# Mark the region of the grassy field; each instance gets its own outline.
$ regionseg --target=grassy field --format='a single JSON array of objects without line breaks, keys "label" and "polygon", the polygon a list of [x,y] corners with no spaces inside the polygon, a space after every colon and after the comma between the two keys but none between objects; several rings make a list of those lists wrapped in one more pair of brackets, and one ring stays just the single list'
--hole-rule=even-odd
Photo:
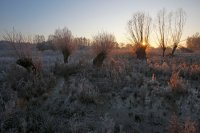
[{"label": "grassy field", "polygon": [[173,133],[177,132],[186,133],[194,133],[200,131],[200,55],[199,51],[192,53],[183,53],[179,50],[173,58],[168,57],[162,58],[160,49],[149,50],[147,54],[147,60],[140,60],[136,59],[135,54],[128,49],[115,49],[104,61],[102,67],[95,67],[91,64],[94,57],[90,47],[78,48],[69,58],[69,62],[64,64],[61,52],[48,50],[43,52],[39,51],[33,46],[31,49],[33,60],[37,63],[40,68],[40,72],[36,74],[29,72],[15,63],[17,59],[12,48],[1,45],[0,52],[0,132],[5,133],[9,133],[13,132],[20,133],[25,132],[60,133],[64,132],[69,133],[161,133],[168,132]]}]

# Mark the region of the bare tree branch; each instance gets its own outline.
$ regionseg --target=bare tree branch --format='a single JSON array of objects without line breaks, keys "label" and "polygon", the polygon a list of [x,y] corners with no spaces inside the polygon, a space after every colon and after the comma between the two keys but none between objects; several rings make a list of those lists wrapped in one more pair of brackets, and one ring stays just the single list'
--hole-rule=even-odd
[{"label": "bare tree branch", "polygon": [[28,45],[25,47],[24,45],[30,42],[27,42],[31,40],[30,37],[26,37],[20,32],[16,32],[14,28],[14,26],[12,30],[13,31],[5,31],[7,32],[3,33],[3,36],[2,36],[4,40],[9,42],[14,50],[16,55],[19,57],[17,58],[25,58],[25,57],[29,58],[31,55],[29,48],[28,50]]},{"label": "bare tree branch", "polygon": [[142,12],[137,12],[132,16],[131,20],[128,21],[128,32],[132,40],[131,42],[133,42],[136,47],[136,52],[137,58],[142,59],[146,59],[146,49],[149,44],[149,40],[150,30],[152,18],[148,15]]},{"label": "bare tree branch", "polygon": [[184,10],[182,9],[178,9],[177,11],[173,13],[172,25],[171,30],[171,35],[173,43],[173,47],[171,55],[173,56],[177,47],[178,47],[179,43],[180,43],[183,32],[183,29],[186,22],[186,14]]},{"label": "bare tree branch", "polygon": [[129,35],[130,35],[132,39],[135,44],[139,44],[142,45],[144,43],[149,44],[149,40],[150,30],[151,22],[152,20],[150,16],[142,12],[137,12],[139,13],[135,13],[132,17],[131,20],[128,21],[128,29]]},{"label": "bare tree branch", "polygon": [[163,57],[165,56],[165,52],[169,42],[169,34],[171,26],[171,13],[167,13],[165,9],[163,9],[159,11],[157,15],[156,30],[157,30],[156,33],[156,37],[160,47],[161,47],[162,51],[162,55]]}]

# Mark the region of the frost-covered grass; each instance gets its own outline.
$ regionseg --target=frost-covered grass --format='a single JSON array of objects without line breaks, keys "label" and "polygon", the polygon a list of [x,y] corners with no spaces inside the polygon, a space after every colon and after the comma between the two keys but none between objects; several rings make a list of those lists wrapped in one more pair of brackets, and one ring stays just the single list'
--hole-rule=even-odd
[{"label": "frost-covered grass", "polygon": [[[127,133],[142,132],[146,133],[165,132],[200,132],[200,58],[200,54],[178,54],[173,58],[167,58],[163,59],[156,53],[148,53],[148,57],[147,61],[137,60],[134,54],[131,54],[130,50],[119,50],[113,51],[111,55],[106,59],[100,68],[93,67],[92,62],[94,56],[90,48],[86,48],[75,51],[70,57],[68,64],[63,64],[63,59],[62,54],[58,51],[48,51],[40,52],[39,56],[42,61],[42,68],[39,74],[29,73],[24,69],[15,64],[15,57],[12,62],[5,55],[1,57],[0,76],[0,132],[41,132],[92,133]],[[33,56],[37,57],[38,53]]]}]

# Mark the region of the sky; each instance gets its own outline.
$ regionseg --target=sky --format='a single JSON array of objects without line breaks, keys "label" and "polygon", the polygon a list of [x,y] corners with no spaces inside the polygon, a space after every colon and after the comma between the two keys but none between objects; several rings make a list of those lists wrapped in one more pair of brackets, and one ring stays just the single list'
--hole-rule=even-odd
[{"label": "sky", "polygon": [[187,19],[182,39],[184,39],[192,35],[197,32],[200,32],[200,0],[0,0],[0,39],[2,34],[6,31],[11,31],[13,27],[24,34],[31,35],[42,34],[47,38],[49,34],[53,34],[56,28],[61,28],[66,27],[71,30],[74,36],[77,37],[86,36],[84,37],[90,38],[100,32],[106,32],[111,33],[115,35],[118,42],[128,43],[127,22],[135,12],[142,11],[147,12],[154,18],[159,10],[163,8],[169,11],[178,9],[179,8],[183,8],[187,14]]}]

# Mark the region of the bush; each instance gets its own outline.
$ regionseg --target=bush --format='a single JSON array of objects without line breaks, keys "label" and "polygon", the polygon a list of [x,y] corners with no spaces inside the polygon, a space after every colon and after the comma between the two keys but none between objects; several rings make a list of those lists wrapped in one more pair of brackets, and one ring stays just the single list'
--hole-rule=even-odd
[{"label": "bush", "polygon": [[198,64],[193,64],[191,65],[189,71],[190,69],[190,73],[189,73],[192,80],[199,80],[200,78],[200,65]]},{"label": "bush", "polygon": [[110,34],[103,32],[105,33],[101,33],[93,37],[93,49],[95,53],[96,54],[98,55],[94,58],[93,62],[93,65],[98,67],[102,66],[104,60],[115,46],[116,44],[114,35]]},{"label": "bush", "polygon": [[170,119],[169,133],[179,133],[177,132],[186,133],[197,133],[197,128],[196,123],[188,119],[185,120],[183,124],[180,122],[176,114],[173,114]]},{"label": "bush", "polygon": [[178,118],[174,113],[171,117],[169,123],[170,121],[169,133],[178,133],[179,132],[181,128]]},{"label": "bush", "polygon": [[187,119],[184,124],[182,131],[182,133],[197,133],[197,127],[195,122],[191,121],[188,119]]},{"label": "bush", "polygon": [[197,33],[191,37],[188,37],[187,40],[186,45],[187,43],[187,48],[189,48],[195,50],[200,50],[200,34],[198,33]]},{"label": "bush", "polygon": [[29,37],[24,37],[26,36],[19,32],[16,32],[13,28],[13,31],[5,33],[3,36],[4,40],[9,42],[11,45],[15,53],[18,58],[16,63],[21,66],[28,70],[30,73],[30,71],[34,71],[35,70],[33,60],[32,62],[32,57],[31,50],[32,52],[30,45],[27,45],[31,43],[29,41]]},{"label": "bush", "polygon": [[73,36],[70,30],[66,28],[62,28],[64,29],[57,29],[55,32],[54,39],[54,43],[58,49],[60,49],[63,55],[64,59],[64,63],[68,63],[68,59],[69,57],[75,49],[75,45],[73,45]]},{"label": "bush", "polygon": [[91,103],[95,103],[97,96],[98,98],[99,93],[95,86],[90,82],[88,80],[84,79],[81,81],[80,80],[79,87],[80,90],[79,95],[79,100],[83,103],[87,103],[85,104]]},{"label": "bush", "polygon": [[170,79],[169,83],[170,87],[173,92],[179,92],[180,93],[185,92],[185,85],[182,79],[182,78],[179,77],[179,72],[173,72]]},{"label": "bush", "polygon": [[25,68],[25,70],[26,68],[28,72],[34,71],[35,73],[36,69],[32,60],[32,58],[21,58],[17,60],[16,63],[21,66]]},{"label": "bush", "polygon": [[189,48],[183,47],[184,46],[180,47],[180,50],[185,53],[193,53],[193,50]]},{"label": "bush", "polygon": [[36,97],[40,96],[45,93],[49,91],[54,85],[56,80],[55,81],[55,77],[52,74],[48,73],[41,72],[36,74],[31,73],[27,73],[29,72],[23,70],[18,67],[15,66],[11,68],[11,69],[8,73],[7,78],[7,82],[10,84],[12,89],[17,91],[18,98],[20,98],[28,100],[32,98],[32,97]]}]

